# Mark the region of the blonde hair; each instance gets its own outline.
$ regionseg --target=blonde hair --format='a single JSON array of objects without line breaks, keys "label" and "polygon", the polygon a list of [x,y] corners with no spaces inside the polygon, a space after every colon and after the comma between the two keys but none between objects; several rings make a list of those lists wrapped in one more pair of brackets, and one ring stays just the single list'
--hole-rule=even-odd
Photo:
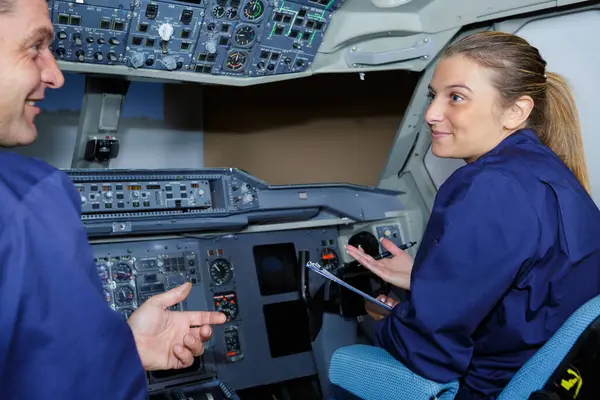
[{"label": "blonde hair", "polygon": [[531,96],[535,104],[528,121],[528,127],[532,128],[542,143],[549,147],[568,167],[589,194],[591,190],[585,159],[579,116],[573,95],[565,79],[558,74],[546,71],[546,62],[541,56],[538,50],[521,37],[511,34],[499,32],[483,32],[465,37],[447,48],[442,57],[462,55],[484,67],[492,69],[495,73],[494,84],[501,95],[505,105],[510,105],[523,95]]}]

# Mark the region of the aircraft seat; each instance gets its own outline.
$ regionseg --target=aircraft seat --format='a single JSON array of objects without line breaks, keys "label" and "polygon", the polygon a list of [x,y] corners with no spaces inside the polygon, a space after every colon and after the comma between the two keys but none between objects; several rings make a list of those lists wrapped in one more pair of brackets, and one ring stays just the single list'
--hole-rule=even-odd
[{"label": "aircraft seat", "polygon": [[[499,396],[498,400],[522,399],[553,400],[600,398],[600,383],[598,378],[600,370],[600,295],[586,303],[577,310],[550,339],[514,376]],[[330,363],[329,376],[331,383],[362,399],[369,400],[429,400],[433,399],[449,400],[454,399],[460,384],[456,381],[448,383],[437,383],[419,376],[411,371],[383,349],[365,345],[351,345],[337,350],[333,355]]]}]

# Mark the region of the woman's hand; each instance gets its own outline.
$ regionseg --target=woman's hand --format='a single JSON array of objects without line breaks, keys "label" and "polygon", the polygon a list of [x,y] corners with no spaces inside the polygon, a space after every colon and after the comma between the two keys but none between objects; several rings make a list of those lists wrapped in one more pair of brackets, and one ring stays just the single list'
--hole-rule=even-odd
[{"label": "woman's hand", "polygon": [[[390,311],[383,307],[376,304],[371,301],[365,300],[365,309],[372,318],[376,320],[381,320],[386,316],[390,314]],[[377,296],[377,300],[393,308],[398,304],[393,298],[383,295]]]},{"label": "woman's hand", "polygon": [[379,260],[376,260],[362,250],[350,245],[346,246],[347,253],[366,268],[385,281],[395,286],[406,290],[410,290],[410,280],[414,260],[405,252],[399,249],[394,243],[384,237],[381,241],[383,247],[392,254],[393,257]]}]

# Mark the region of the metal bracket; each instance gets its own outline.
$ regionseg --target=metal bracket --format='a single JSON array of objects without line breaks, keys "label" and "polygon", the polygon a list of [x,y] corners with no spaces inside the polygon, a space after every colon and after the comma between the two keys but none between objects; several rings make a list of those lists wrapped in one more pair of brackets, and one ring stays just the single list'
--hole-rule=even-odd
[{"label": "metal bracket", "polygon": [[422,58],[424,59],[428,59],[435,56],[436,50],[433,41],[429,38],[425,38],[412,47],[392,51],[375,53],[371,52],[365,52],[357,47],[352,47],[346,51],[346,61],[349,66],[354,67],[369,65],[381,65]]}]

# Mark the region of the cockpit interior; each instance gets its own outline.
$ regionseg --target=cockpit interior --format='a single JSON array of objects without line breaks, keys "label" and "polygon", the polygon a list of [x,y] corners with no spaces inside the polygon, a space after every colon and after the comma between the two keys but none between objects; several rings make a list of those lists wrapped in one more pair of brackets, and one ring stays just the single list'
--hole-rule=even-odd
[{"label": "cockpit interior", "polygon": [[[401,301],[404,295],[353,261],[343,247],[350,242],[375,257],[384,251],[378,240],[386,237],[399,246],[416,241],[406,252],[415,257],[438,188],[464,161],[435,158],[425,117],[427,87],[440,54],[449,44],[472,32],[495,30],[520,34],[538,47],[552,68],[569,78],[578,97],[586,150],[596,148],[595,122],[600,56],[587,42],[600,35],[600,1],[555,0],[103,0],[47,1],[55,36],[51,49],[65,77],[65,87],[49,92],[37,121],[39,141],[17,152],[39,158],[66,172],[81,195],[82,222],[90,239],[107,306],[126,318],[151,296],[187,282],[194,286],[189,297],[173,310],[216,310],[225,313],[228,321],[216,329],[203,354],[190,368],[146,373],[151,400],[248,399],[334,399],[328,370],[333,353],[343,346],[372,343],[373,320],[367,315],[363,297],[306,269],[307,261],[318,262],[334,275],[373,296],[390,292]],[[595,201],[600,200],[600,160],[587,156]]]}]

